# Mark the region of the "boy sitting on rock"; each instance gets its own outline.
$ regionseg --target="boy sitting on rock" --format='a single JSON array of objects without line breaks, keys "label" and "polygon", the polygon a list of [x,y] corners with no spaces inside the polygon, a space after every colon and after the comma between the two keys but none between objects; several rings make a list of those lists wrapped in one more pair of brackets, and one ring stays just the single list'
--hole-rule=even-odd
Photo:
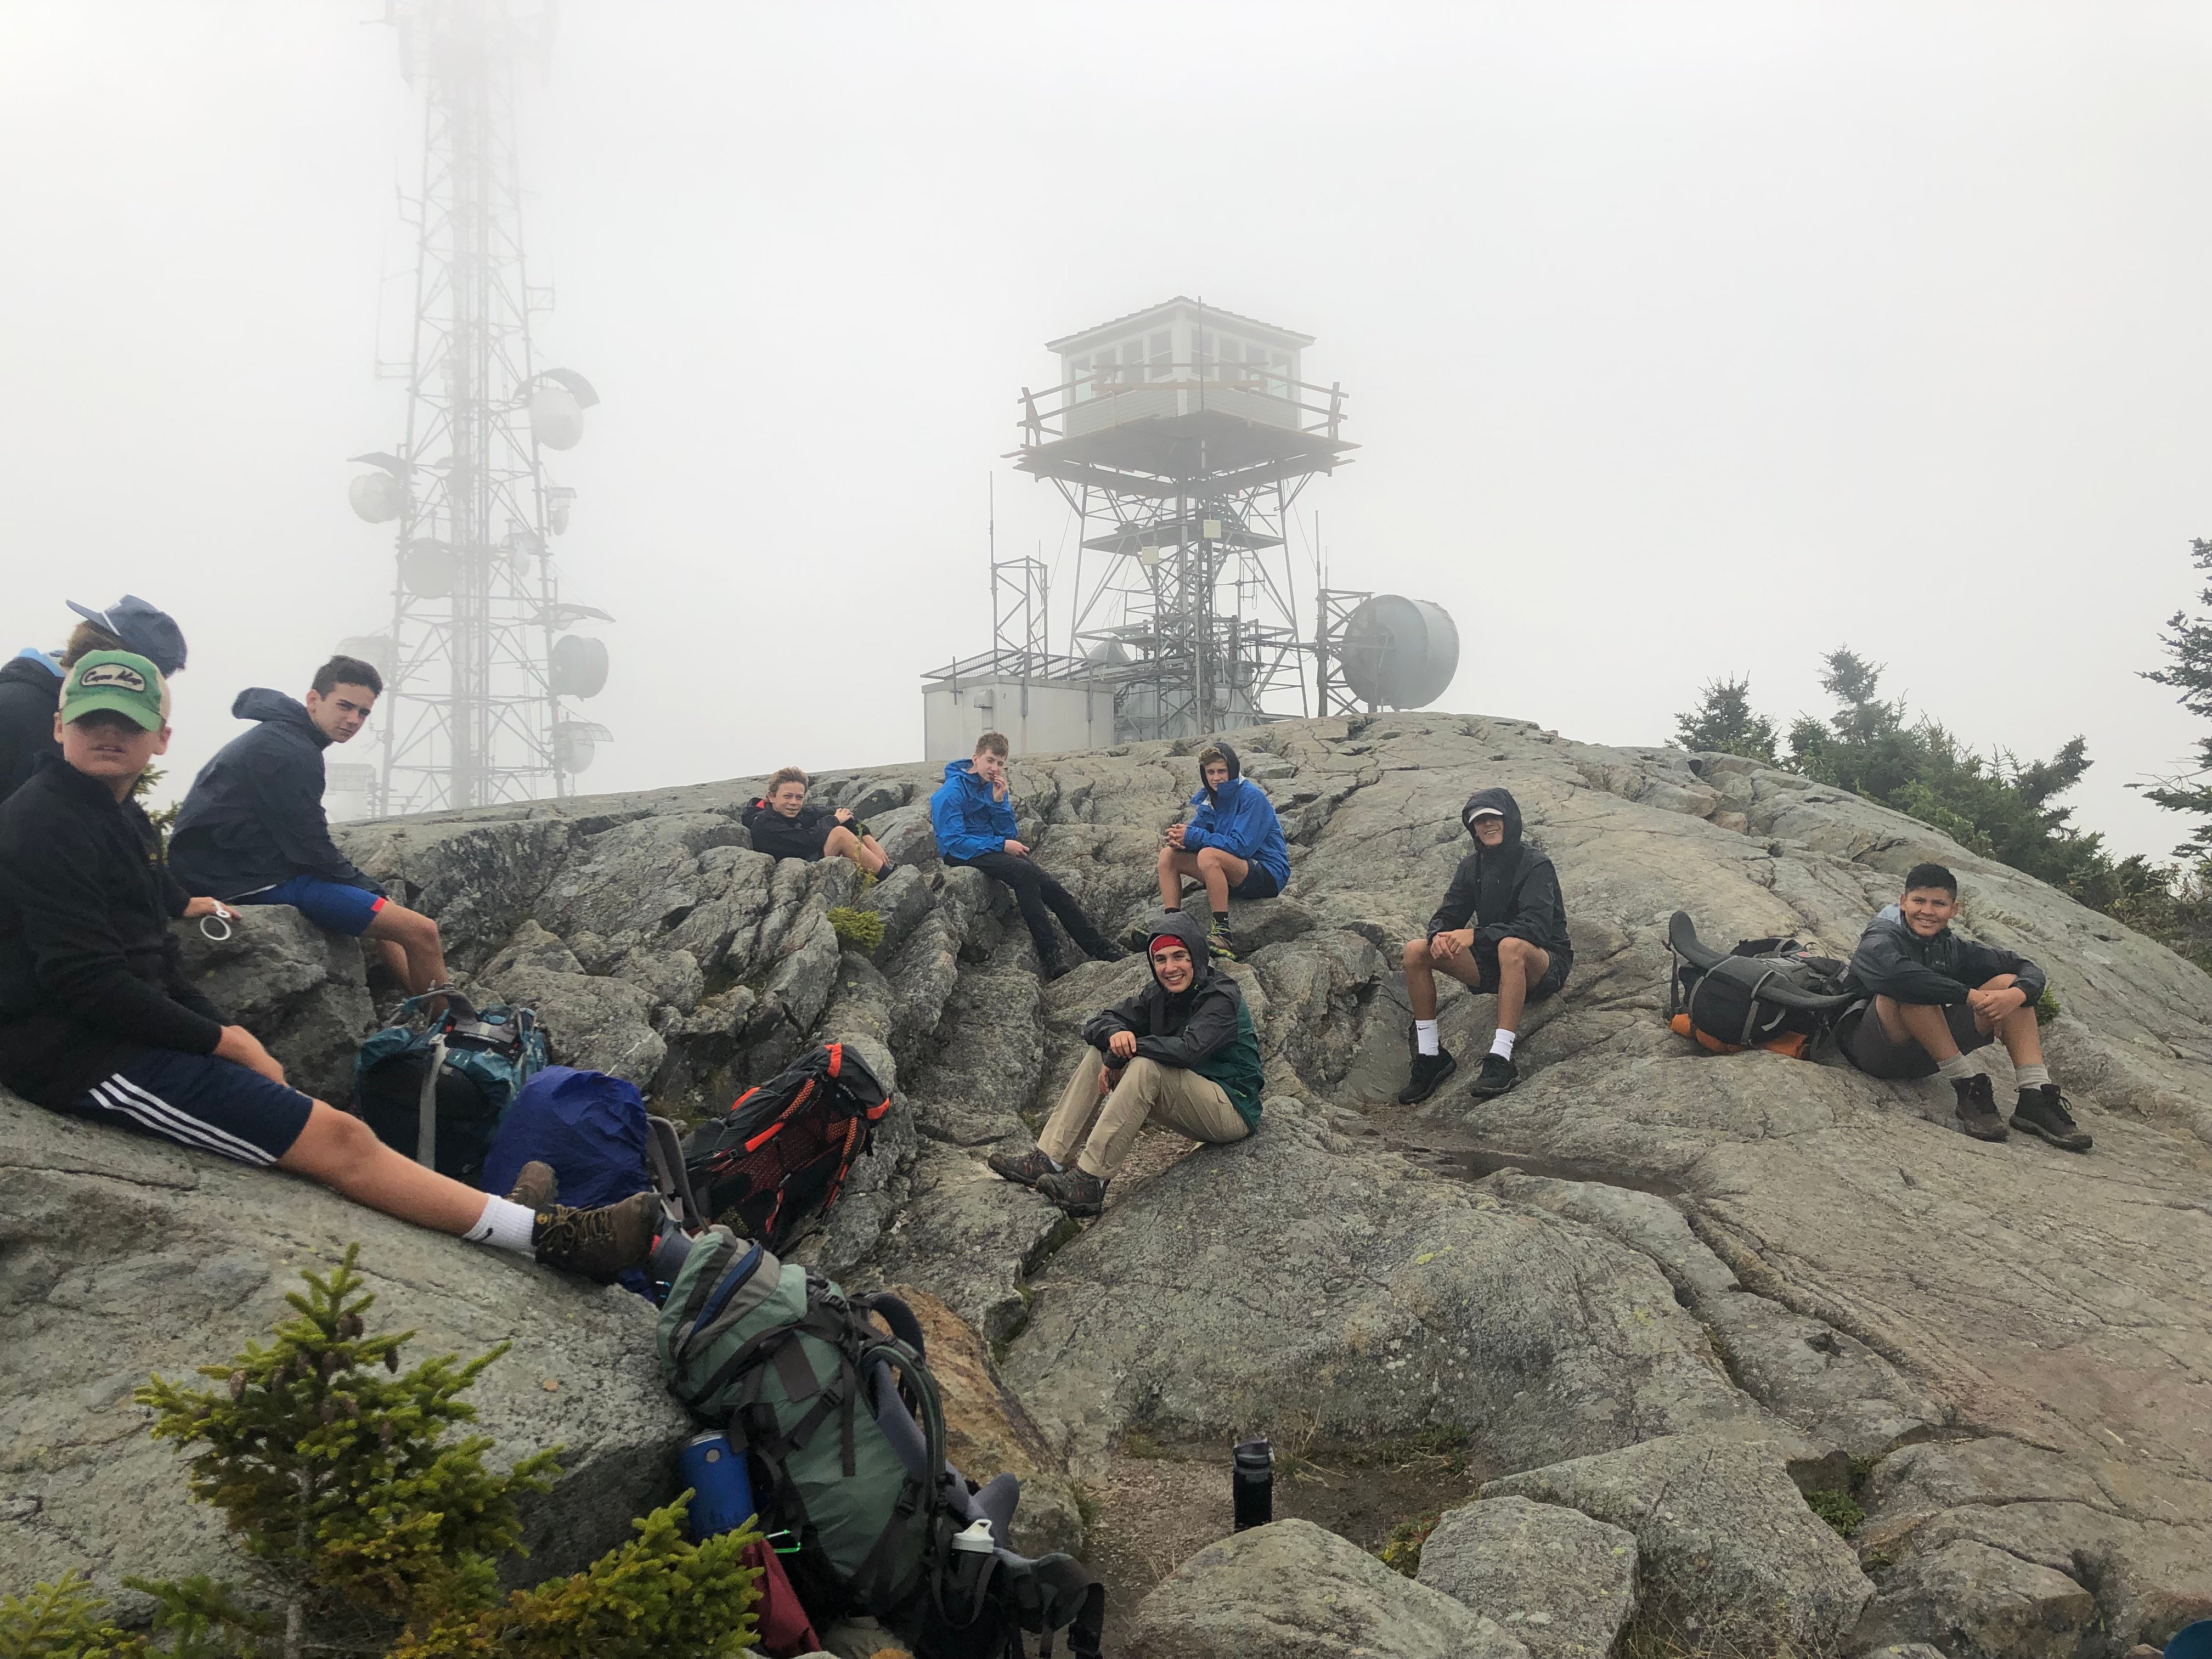
[{"label": "boy sitting on rock", "polygon": [[987,1163],[1002,1178],[1033,1187],[1074,1218],[1100,1214],[1107,1183],[1126,1159],[1146,1121],[1154,1121],[1203,1143],[1223,1144],[1244,1139],[1259,1122],[1263,1074],[1254,1027],[1237,981],[1208,963],[1205,933],[1195,920],[1176,910],[1159,919],[1147,945],[1153,982],[1134,996],[1103,1011],[1086,1024],[1082,1036],[1103,1060],[1086,1051],[1079,1060],[1035,1148],[1023,1155],[994,1154]]},{"label": "boy sitting on rock", "polygon": [[647,1260],[660,1207],[651,1193],[593,1212],[514,1203],[465,1187],[385,1147],[364,1122],[287,1085],[283,1069],[251,1033],[224,1018],[182,978],[179,950],[167,925],[176,894],[161,862],[160,838],[133,797],[140,775],[168,745],[168,690],[153,661],[132,653],[100,650],[80,658],[64,683],[53,727],[63,760],[47,763],[0,806],[0,1083],[46,1109],[168,1139],[252,1165],[295,1171],[368,1207],[446,1233],[513,1250],[606,1281]]},{"label": "boy sitting on rock", "polygon": [[2045,990],[2045,974],[2036,964],[2011,951],[1961,939],[1948,926],[1960,910],[1956,876],[1941,864],[1922,863],[1908,872],[1900,900],[1876,914],[1850,958],[1850,976],[1872,1000],[1844,1015],[1838,1043],[1852,1065],[1877,1079],[1900,1080],[1941,1075],[1954,1087],[1957,1116],[1966,1134],[1990,1142],[2007,1139],[2007,1125],[1996,1109],[1991,1080],[1966,1054],[1999,1039],[2013,1059],[2019,1093],[2009,1125],[2067,1151],[2087,1151],[2093,1140],[2073,1120],[2044,1062],[2034,1007]]},{"label": "boy sitting on rock", "polygon": [[889,873],[891,861],[848,808],[830,809],[805,804],[810,776],[801,769],[787,765],[771,775],[763,796],[752,801],[741,814],[741,822],[749,832],[754,850],[775,859],[795,858],[811,863],[829,856],[848,857],[863,872],[882,878]]},{"label": "boy sitting on rock", "polygon": [[930,799],[932,825],[940,858],[945,864],[973,866],[1012,890],[1047,981],[1059,978],[1073,969],[1061,959],[1052,929],[1052,916],[1057,915],[1077,946],[1094,960],[1117,960],[1122,953],[1103,935],[1062,884],[1036,865],[1028,845],[1019,841],[1006,774],[1010,745],[1003,734],[988,731],[980,736],[970,761],[947,763],[942,784]]},{"label": "boy sitting on rock", "polygon": [[1402,963],[1413,1019],[1417,1052],[1399,1102],[1408,1105],[1426,1099],[1454,1073],[1457,1063],[1438,1038],[1436,973],[1442,972],[1498,1000],[1496,1036],[1470,1092],[1479,1098],[1499,1096],[1514,1087],[1519,1076],[1511,1057],[1524,1006],[1546,1000],[1562,988],[1573,962],[1559,881],[1552,861],[1538,847],[1523,840],[1521,812],[1512,794],[1500,787],[1473,793],[1462,809],[1462,820],[1476,846],[1460,863],[1424,937],[1403,946]]},{"label": "boy sitting on rock", "polygon": [[1290,872],[1285,842],[1274,809],[1263,790],[1242,776],[1238,753],[1227,742],[1216,739],[1199,750],[1202,787],[1189,802],[1195,809],[1188,821],[1167,829],[1158,863],[1162,905],[1170,911],[1181,910],[1183,878],[1194,877],[1204,884],[1212,914],[1208,947],[1213,957],[1235,959],[1229,921],[1229,899],[1255,900],[1275,897],[1287,887]]}]

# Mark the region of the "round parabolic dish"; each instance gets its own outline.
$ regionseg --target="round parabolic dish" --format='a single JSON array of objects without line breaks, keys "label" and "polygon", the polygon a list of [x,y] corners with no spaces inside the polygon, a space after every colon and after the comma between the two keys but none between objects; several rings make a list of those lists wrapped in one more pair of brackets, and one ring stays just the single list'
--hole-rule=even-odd
[{"label": "round parabolic dish", "polygon": [[1458,630],[1447,612],[1435,604],[1385,593],[1362,602],[1346,623],[1340,653],[1345,682],[1361,701],[1377,707],[1415,709],[1435,702],[1450,685],[1456,671],[1459,652]]}]

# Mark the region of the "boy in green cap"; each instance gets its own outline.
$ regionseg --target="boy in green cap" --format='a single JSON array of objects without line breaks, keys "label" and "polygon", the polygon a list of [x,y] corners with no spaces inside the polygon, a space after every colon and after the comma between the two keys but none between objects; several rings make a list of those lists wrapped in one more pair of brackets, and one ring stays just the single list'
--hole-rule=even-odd
[{"label": "boy in green cap", "polygon": [[185,904],[162,864],[160,838],[133,796],[140,775],[169,745],[168,690],[153,661],[126,651],[94,651],[77,659],[63,684],[53,732],[61,750],[0,806],[0,1084],[47,1109],[167,1139],[246,1164],[293,1170],[380,1212],[470,1240],[538,1255],[538,1260],[608,1281],[648,1255],[659,1205],[649,1193],[594,1212],[531,1206],[473,1191],[385,1147],[364,1122],[288,1086],[283,1067],[244,1027],[228,1022],[185,981],[168,917],[215,910],[209,899]]}]

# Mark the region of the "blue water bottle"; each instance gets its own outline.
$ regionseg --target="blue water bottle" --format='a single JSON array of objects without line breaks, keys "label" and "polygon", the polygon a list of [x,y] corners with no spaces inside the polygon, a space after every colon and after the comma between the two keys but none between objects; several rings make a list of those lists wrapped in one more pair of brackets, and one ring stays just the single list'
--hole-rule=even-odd
[{"label": "blue water bottle", "polygon": [[738,1528],[757,1512],[745,1458],[734,1450],[724,1432],[707,1431],[695,1436],[684,1448],[679,1460],[684,1482],[695,1493],[689,1511],[689,1530],[695,1544]]}]

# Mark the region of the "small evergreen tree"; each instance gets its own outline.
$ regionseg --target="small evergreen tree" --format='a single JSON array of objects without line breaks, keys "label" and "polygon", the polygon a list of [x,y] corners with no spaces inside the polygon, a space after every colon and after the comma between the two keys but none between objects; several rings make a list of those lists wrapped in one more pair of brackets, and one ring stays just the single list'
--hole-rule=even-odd
[{"label": "small evergreen tree", "polygon": [[[2144,678],[2179,691],[2179,702],[2194,715],[2212,721],[2212,582],[2198,594],[2205,613],[2195,617],[2179,611],[2167,622],[2169,632],[2161,636],[2170,665],[2144,673]],[[2183,778],[2160,780],[2158,787],[2144,791],[2147,797],[2164,808],[2203,817],[2186,842],[2175,848],[2175,856],[2202,865],[2212,861],[2212,734],[2198,740],[2197,772]],[[2192,559],[2198,569],[2212,573],[2212,541],[2198,539],[2192,541]]]},{"label": "small evergreen tree", "polygon": [[1748,680],[1747,677],[1711,681],[1701,689],[1701,702],[1696,709],[1676,716],[1676,740],[1685,748],[1696,752],[1727,753],[1774,764],[1778,763],[1777,732],[1773,723],[1751,708],[1748,701]]}]

